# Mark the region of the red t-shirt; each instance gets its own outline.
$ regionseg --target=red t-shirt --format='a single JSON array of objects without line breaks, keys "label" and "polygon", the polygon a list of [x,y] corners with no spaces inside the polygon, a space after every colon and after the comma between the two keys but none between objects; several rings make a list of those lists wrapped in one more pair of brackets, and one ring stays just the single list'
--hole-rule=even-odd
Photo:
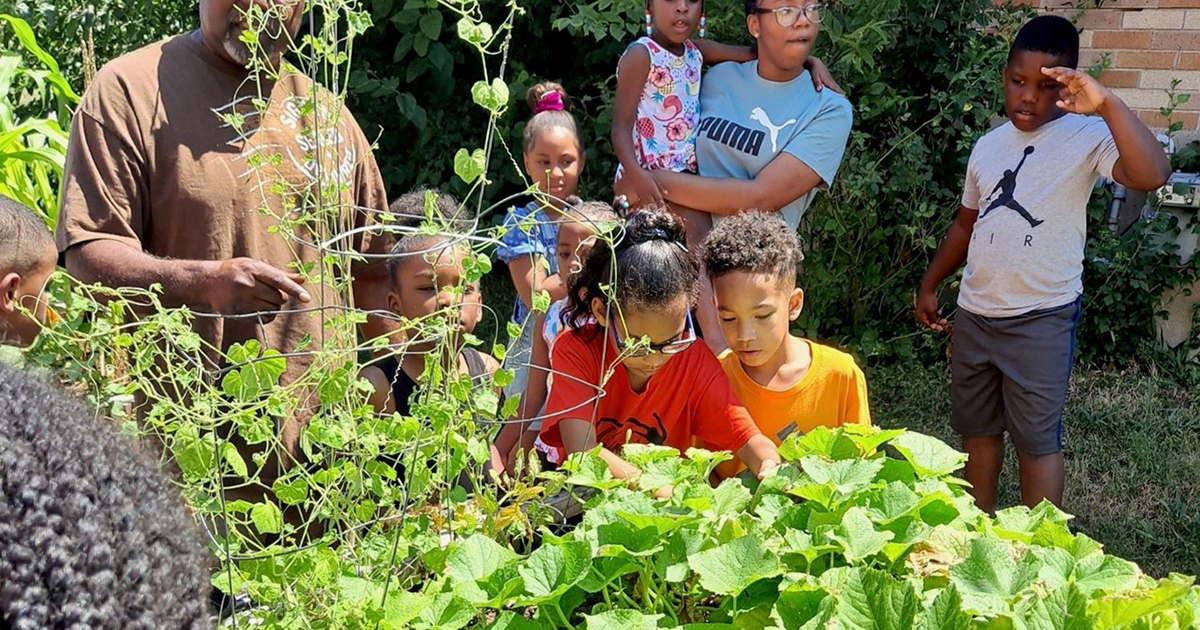
[{"label": "red t-shirt", "polygon": [[540,436],[543,443],[561,450],[563,445],[558,422],[568,418],[591,420],[595,424],[597,441],[616,453],[626,442],[658,444],[686,451],[698,437],[714,449],[735,451],[760,432],[734,393],[718,361],[705,344],[698,342],[682,353],[674,356],[649,380],[644,392],[636,393],[630,387],[625,369],[621,364],[612,365],[618,353],[605,329],[591,324],[578,330],[568,330],[559,336],[552,350],[551,367],[554,373]]}]

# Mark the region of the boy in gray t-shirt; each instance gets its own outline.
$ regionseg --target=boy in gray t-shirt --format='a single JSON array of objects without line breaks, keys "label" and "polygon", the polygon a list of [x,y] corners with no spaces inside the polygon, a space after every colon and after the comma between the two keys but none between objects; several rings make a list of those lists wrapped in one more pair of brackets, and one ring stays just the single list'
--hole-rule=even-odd
[{"label": "boy in gray t-shirt", "polygon": [[1160,143],[1121,100],[1087,74],[1077,71],[1079,36],[1073,25],[1059,16],[1041,16],[1026,23],[1013,42],[1003,77],[1005,101],[1009,122],[980,139],[970,157],[960,211],[922,281],[916,301],[916,319],[933,330],[947,330],[936,299],[940,283],[966,261],[958,304],[952,356],[952,426],[962,437],[963,449],[969,456],[965,475],[978,507],[993,513],[1004,452],[1003,433],[1008,433],[1017,452],[1023,503],[1031,507],[1046,499],[1061,506],[1064,475],[1061,441],[1061,420],[1074,354],[1075,327],[1080,311],[1087,202],[1098,176],[1108,177],[1132,189],[1148,191],[1164,185],[1171,170]]}]

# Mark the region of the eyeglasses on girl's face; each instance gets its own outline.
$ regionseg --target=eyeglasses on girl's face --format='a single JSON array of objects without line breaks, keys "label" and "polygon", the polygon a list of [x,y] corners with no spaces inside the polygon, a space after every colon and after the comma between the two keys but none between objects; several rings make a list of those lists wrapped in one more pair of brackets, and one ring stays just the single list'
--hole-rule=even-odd
[{"label": "eyeglasses on girl's face", "polygon": [[761,14],[774,13],[777,22],[780,26],[789,27],[795,24],[802,13],[808,22],[815,24],[821,22],[826,5],[822,3],[812,3],[802,7],[788,6],[779,7],[774,9],[756,9],[756,13]]},{"label": "eyeglasses on girl's face", "polygon": [[672,355],[681,353],[688,349],[697,339],[691,313],[686,314],[684,331],[674,339],[663,343],[655,344],[637,344],[626,339],[622,339],[615,326],[610,326],[617,347],[621,354],[628,358],[641,358],[660,353],[664,355]]}]

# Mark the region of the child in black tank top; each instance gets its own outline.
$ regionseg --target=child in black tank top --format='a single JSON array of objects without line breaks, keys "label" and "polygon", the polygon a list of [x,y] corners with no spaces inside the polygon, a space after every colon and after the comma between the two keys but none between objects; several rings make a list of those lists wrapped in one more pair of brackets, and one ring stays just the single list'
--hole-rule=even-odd
[{"label": "child in black tank top", "polygon": [[[389,310],[399,316],[405,326],[392,337],[392,354],[372,360],[360,373],[374,388],[369,401],[378,413],[408,415],[415,395],[419,393],[428,355],[432,352],[446,350],[447,319],[457,338],[473,331],[482,317],[482,300],[478,281],[466,282],[463,263],[473,254],[468,246],[442,234],[404,232],[399,235],[388,259],[388,268],[391,284],[387,297]],[[398,217],[399,227],[418,228],[425,219],[426,194],[437,195],[434,204],[440,219],[456,225],[459,211],[458,202],[448,195],[439,195],[431,190],[405,194],[391,205],[390,212]],[[494,359],[455,340],[452,344],[459,348],[454,369],[448,371],[455,376],[469,375],[474,385],[479,386],[499,367]]]}]

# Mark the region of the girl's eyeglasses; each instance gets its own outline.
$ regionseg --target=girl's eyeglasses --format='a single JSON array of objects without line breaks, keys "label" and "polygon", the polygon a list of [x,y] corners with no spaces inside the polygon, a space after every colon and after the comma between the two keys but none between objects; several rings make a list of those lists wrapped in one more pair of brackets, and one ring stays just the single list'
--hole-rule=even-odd
[{"label": "girl's eyeglasses", "polygon": [[803,8],[791,6],[785,6],[774,9],[756,9],[756,13],[761,14],[774,13],[777,22],[780,26],[789,27],[795,24],[802,12],[808,21],[815,24],[821,22],[826,5],[822,3],[814,3],[803,6]]},{"label": "girl's eyeglasses", "polygon": [[660,344],[636,345],[622,339],[616,329],[616,325],[611,326],[615,343],[620,353],[626,357],[639,358],[650,356],[659,353],[666,355],[672,355],[681,353],[688,349],[697,339],[690,311],[686,316],[685,330],[675,339]]}]

